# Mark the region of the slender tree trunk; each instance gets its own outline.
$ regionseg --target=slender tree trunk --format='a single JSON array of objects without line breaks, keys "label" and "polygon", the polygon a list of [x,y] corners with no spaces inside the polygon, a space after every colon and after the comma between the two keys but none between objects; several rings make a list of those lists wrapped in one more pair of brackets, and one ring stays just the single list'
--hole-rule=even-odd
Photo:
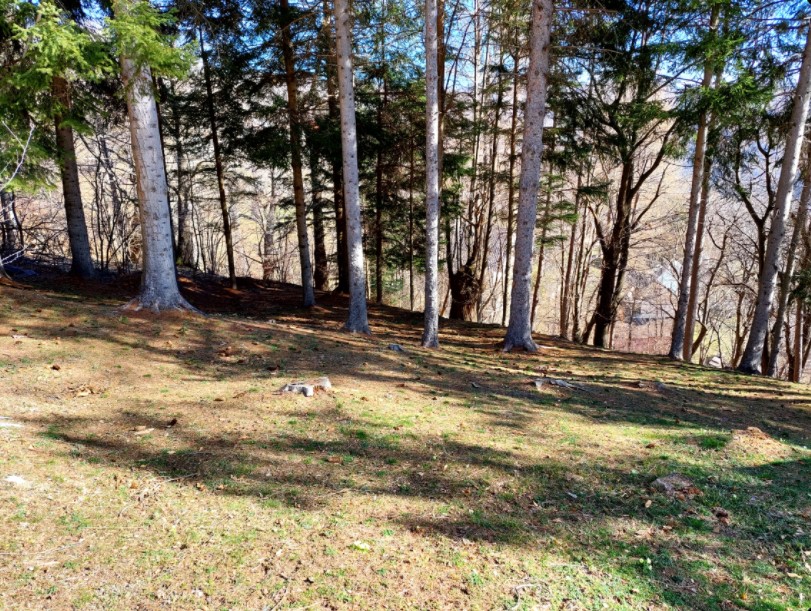
[{"label": "slender tree trunk", "polygon": [[507,218],[505,264],[501,325],[506,326],[507,315],[509,304],[510,275],[512,259],[514,222],[515,192],[515,177],[517,128],[518,102],[518,74],[519,62],[518,55],[516,52],[513,56],[512,87],[513,87],[512,96],[509,155]]},{"label": "slender tree trunk", "polygon": [[352,30],[352,19],[348,5],[348,0],[335,0],[336,49],[340,98],[344,193],[347,221],[347,232],[349,255],[350,287],[350,305],[346,329],[351,332],[370,333],[367,315],[362,229],[360,207],[356,125],[351,34]]},{"label": "slender tree trunk", "polygon": [[530,291],[535,226],[537,214],[538,187],[540,178],[543,143],[542,139],[546,104],[547,74],[549,66],[549,52],[551,25],[553,14],[552,0],[533,0],[532,7],[529,66],[527,76],[527,94],[520,180],[515,251],[515,260],[509,322],[504,343],[504,352],[519,348],[534,352],[538,349],[532,338]]},{"label": "slender tree trunk", "polygon": [[424,328],[422,339],[422,346],[430,348],[438,348],[439,312],[438,278],[439,204],[440,176],[439,171],[439,147],[440,125],[438,63],[437,0],[425,0],[426,96],[426,226],[425,285]]},{"label": "slender tree trunk", "polygon": [[490,164],[488,180],[488,204],[485,231],[478,280],[477,311],[477,318],[481,322],[483,314],[483,301],[486,271],[488,267],[490,252],[490,245],[495,207],[497,166],[499,135],[499,126],[504,97],[502,71],[504,56],[500,53],[497,82],[497,94],[494,112],[490,158]]},{"label": "slender tree trunk", "polygon": [[324,219],[324,209],[322,195],[322,186],[319,176],[319,158],[315,146],[310,146],[310,176],[313,219],[314,258],[315,264],[313,278],[316,289],[320,291],[329,291],[329,267],[325,241],[326,237],[326,229]]},{"label": "slender tree trunk", "polygon": [[409,310],[414,311],[414,241],[414,185],[415,163],[415,146],[410,146],[409,177],[409,223],[408,244],[409,288]]},{"label": "slender tree trunk", "polygon": [[[376,303],[382,304],[384,291],[383,282],[383,245],[384,241],[383,220],[384,190],[384,154],[383,147],[378,145],[376,164],[375,226],[375,267]],[[384,68],[382,100],[378,105],[377,114],[377,125],[378,133],[382,134],[384,129],[383,122],[383,115],[387,102],[388,93],[387,80],[385,73],[386,68],[384,63]]]},{"label": "slender tree trunk", "polygon": [[[807,159],[803,173],[803,187],[796,218],[787,254],[785,266],[780,277],[778,295],[778,305],[775,320],[772,326],[771,337],[771,348],[767,364],[766,375],[774,377],[777,371],[777,363],[780,352],[780,345],[782,341],[782,332],[788,308],[791,291],[791,284],[797,251],[800,244],[800,240],[805,228],[808,206],[811,201],[811,159]],[[811,152],[808,146],[807,151]]]},{"label": "slender tree trunk", "polygon": [[205,48],[203,29],[199,26],[198,31],[205,84],[207,108],[212,140],[219,199],[222,216],[230,285],[233,290],[237,288],[233,242],[230,216],[225,188],[223,163],[216,114],[213,97],[213,91],[208,53]]},{"label": "slender tree trunk", "polygon": [[285,77],[287,92],[287,107],[290,130],[291,164],[299,255],[304,307],[310,307],[316,303],[313,288],[313,271],[311,262],[302,167],[301,135],[301,123],[297,99],[298,89],[291,32],[288,0],[280,0],[280,7],[282,11],[284,24],[281,31],[282,51],[285,69]]},{"label": "slender tree trunk", "polygon": [[190,199],[187,183],[187,175],[184,167],[185,159],[185,151],[181,135],[180,115],[176,100],[175,85],[171,82],[169,99],[172,118],[171,123],[172,136],[175,140],[176,156],[177,190],[177,224],[176,255],[181,265],[188,267],[194,267],[194,239],[191,233],[189,214]]},{"label": "slender tree trunk", "polygon": [[792,376],[791,381],[797,383],[801,381],[803,366],[803,301],[798,298],[796,305],[795,329],[794,344],[794,358]]},{"label": "slender tree trunk", "polygon": [[[342,154],[338,146],[329,159],[331,165],[336,233],[336,258],[338,274],[338,281],[335,291],[346,295],[350,292],[349,265],[349,256],[347,240],[347,229],[342,168]],[[332,125],[340,126],[341,121],[338,96],[336,43],[333,28],[334,23],[333,12],[330,8],[330,0],[323,0],[324,27],[327,40],[326,81],[328,114]]]},{"label": "slender tree trunk", "polygon": [[540,289],[544,268],[546,240],[548,229],[548,217],[551,206],[552,187],[550,182],[548,190],[541,221],[542,225],[539,248],[536,279],[534,284],[530,319],[532,327],[534,326],[537,306],[539,302],[540,294]]},{"label": "slender tree trunk", "polygon": [[69,242],[72,257],[71,274],[87,279],[92,278],[95,274],[90,248],[90,244],[82,201],[73,131],[69,124],[65,122],[64,114],[71,113],[71,100],[68,81],[60,76],[54,76],[52,84],[52,89],[55,100],[59,107],[59,111],[55,116],[56,142],[63,192]]},{"label": "slender tree trunk", "polygon": [[[578,225],[578,221],[572,222],[568,248],[568,254],[565,271],[563,275],[563,286],[561,292],[559,327],[559,333],[562,338],[568,338],[570,303],[572,291],[572,277],[575,245]],[[575,219],[579,218],[582,180],[582,171],[578,168],[577,180],[577,184],[575,196]]]},{"label": "slender tree trunk", "polygon": [[[694,256],[704,169],[708,127],[708,114],[705,110],[700,115],[694,155],[687,227],[679,288],[679,294],[670,347],[669,357],[674,360],[682,360],[684,356],[685,334]],[[706,90],[711,87],[714,70],[713,62],[709,56],[705,61],[702,88]],[[709,27],[711,36],[717,31],[721,4],[715,3],[712,8]],[[686,342],[692,346],[693,337],[686,337]]]},{"label": "slender tree trunk", "polygon": [[[143,246],[143,266],[140,295],[129,304],[136,309],[150,309],[156,312],[168,309],[193,309],[180,294],[177,281],[173,255],[171,226],[167,195],[168,189],[164,167],[156,105],[153,92],[151,74],[148,66],[137,68],[134,61],[122,55],[121,62],[121,72],[126,94],[134,166]],[[117,13],[121,5],[117,1],[114,5]]]},{"label": "slender tree trunk", "polygon": [[702,181],[702,190],[696,235],[695,246],[691,271],[690,292],[687,309],[683,358],[687,363],[691,361],[697,345],[693,340],[695,332],[695,323],[697,314],[700,277],[700,265],[703,248],[703,241],[710,190],[710,180],[711,160],[705,156],[705,166]]},{"label": "slender tree trunk", "polygon": [[774,296],[774,292],[779,265],[780,252],[786,231],[786,224],[790,211],[793,185],[796,179],[809,103],[811,96],[811,29],[809,29],[803,56],[802,65],[794,98],[792,112],[777,191],[774,212],[768,239],[763,271],[759,279],[758,295],[755,312],[746,347],[738,369],[746,373],[759,373],[768,331],[769,317]]}]

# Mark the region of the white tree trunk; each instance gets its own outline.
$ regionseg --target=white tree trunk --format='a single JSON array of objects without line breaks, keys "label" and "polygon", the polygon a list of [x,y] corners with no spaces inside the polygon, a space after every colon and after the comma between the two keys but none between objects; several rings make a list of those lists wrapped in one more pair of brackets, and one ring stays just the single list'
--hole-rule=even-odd
[{"label": "white tree trunk", "polygon": [[781,275],[777,310],[771,333],[771,350],[768,361],[766,375],[776,377],[781,344],[783,337],[783,328],[788,309],[791,292],[790,288],[794,271],[796,255],[805,229],[809,203],[811,199],[811,161],[809,147],[806,146],[806,160],[802,175],[803,185],[798,209],[783,271]]},{"label": "white tree trunk", "polygon": [[130,128],[131,142],[143,245],[143,267],[140,294],[130,305],[136,309],[150,309],[156,312],[168,309],[193,309],[180,294],[176,277],[166,179],[157,112],[149,66],[138,68],[132,60],[122,56],[121,61],[122,78],[125,88]]},{"label": "white tree trunk", "polygon": [[553,11],[552,0],[533,0],[532,7],[529,66],[527,76],[527,92],[518,203],[513,281],[511,294],[510,317],[504,344],[504,352],[520,347],[528,351],[536,351],[537,347],[532,338],[531,311],[531,279],[537,206],[543,146],[543,129],[546,110],[547,76],[549,65],[549,49]]},{"label": "white tree trunk", "polygon": [[778,272],[781,248],[786,234],[786,225],[790,211],[794,184],[796,180],[809,104],[811,97],[811,29],[809,27],[796,91],[794,95],[793,106],[775,201],[775,206],[765,255],[763,271],[759,280],[757,304],[747,344],[738,369],[746,373],[759,373],[765,344],[769,328],[769,320]]},{"label": "white tree trunk", "polygon": [[349,313],[345,328],[351,332],[370,333],[367,316],[366,297],[366,289],[360,207],[356,126],[351,33],[352,21],[348,6],[348,0],[335,0],[336,49],[340,106],[343,171],[348,250],[350,293]]},{"label": "white tree trunk", "polygon": [[[682,265],[677,307],[671,341],[669,357],[675,360],[683,360],[685,341],[693,343],[693,337],[685,337],[692,270],[695,248],[706,150],[707,146],[708,114],[706,110],[700,114],[693,163],[691,189],[689,203],[688,219]],[[710,57],[705,60],[702,88],[706,91],[711,87],[714,67]],[[721,5],[715,4],[712,9],[709,27],[711,34],[717,30]]]},{"label": "white tree trunk", "polygon": [[439,121],[437,47],[437,0],[425,0],[425,42],[426,64],[426,237],[424,330],[422,341],[424,347],[434,348],[439,346],[438,337],[439,321],[438,262],[439,218],[440,213],[439,194]]}]

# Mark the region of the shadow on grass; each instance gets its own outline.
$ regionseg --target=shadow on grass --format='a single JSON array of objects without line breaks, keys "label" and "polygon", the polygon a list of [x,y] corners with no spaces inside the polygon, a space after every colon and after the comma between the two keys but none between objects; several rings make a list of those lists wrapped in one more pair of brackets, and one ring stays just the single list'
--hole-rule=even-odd
[{"label": "shadow on grass", "polygon": [[[741,575],[755,566],[775,587],[761,596],[765,600],[789,600],[794,582],[784,576],[800,571],[801,551],[809,547],[808,494],[811,466],[807,459],[776,461],[761,467],[719,471],[671,458],[649,458],[642,472],[629,455],[608,464],[579,464],[551,456],[537,465],[510,451],[439,435],[419,436],[385,422],[351,416],[321,403],[288,413],[298,422],[274,429],[265,425],[254,433],[228,432],[208,433],[155,417],[136,403],[107,421],[98,434],[92,419],[27,417],[29,423],[44,428],[49,439],[70,444],[67,459],[144,469],[182,485],[202,487],[201,493],[251,498],[264,507],[300,511],[329,510],[340,496],[389,498],[400,511],[391,520],[418,535],[515,547],[531,553],[556,554],[572,564],[619,577],[618,592],[641,588],[671,604],[720,609],[726,600],[740,600]],[[402,383],[432,406],[435,399],[452,398],[482,417],[488,427],[544,434],[539,422],[567,411],[591,424],[614,423],[674,429],[690,426],[707,429],[689,440],[704,451],[723,450],[732,429],[759,426],[773,435],[806,442],[811,434],[807,396],[787,385],[720,372],[673,365],[655,357],[609,354],[545,338],[539,355],[503,355],[497,352],[498,328],[445,324],[442,352],[420,350],[416,315],[391,308],[371,308],[377,332],[371,339],[338,333],[346,303],[339,297],[321,296],[328,307],[312,312],[283,305],[292,301],[289,287],[245,289],[239,311],[256,319],[225,320],[226,332],[216,332],[203,320],[190,320],[188,336],[180,332],[185,323],[145,319],[134,325],[116,317],[72,327],[77,338],[110,343],[121,350],[136,351],[154,365],[180,365],[187,381],[237,380],[280,385],[287,372],[348,376],[361,392],[365,382],[385,383],[395,392]],[[674,500],[648,491],[650,479],[676,470],[692,478],[704,495]],[[52,320],[14,320],[14,312],[0,311],[0,322],[45,337],[64,333]],[[583,389],[535,389],[526,382],[544,373],[572,381]],[[340,351],[340,362],[323,365],[318,357],[333,345]],[[707,376],[708,384],[696,385],[679,377],[683,373]],[[649,375],[671,375],[664,389],[657,390]],[[618,378],[615,373],[634,367],[644,379]],[[410,499],[430,501],[431,511],[413,509]],[[155,429],[155,437],[133,435],[136,426]],[[234,409],[234,418],[258,420],[257,414]],[[386,350],[388,342],[404,344],[405,355]],[[224,290],[220,310],[232,313],[229,298]],[[236,353],[223,357],[218,353],[233,342]],[[264,368],[278,365],[283,375],[274,376]],[[184,402],[176,402],[171,410],[183,414]],[[727,523],[719,519],[719,507],[730,515]],[[171,447],[156,436],[168,432]],[[273,312],[275,324],[259,319]]]}]

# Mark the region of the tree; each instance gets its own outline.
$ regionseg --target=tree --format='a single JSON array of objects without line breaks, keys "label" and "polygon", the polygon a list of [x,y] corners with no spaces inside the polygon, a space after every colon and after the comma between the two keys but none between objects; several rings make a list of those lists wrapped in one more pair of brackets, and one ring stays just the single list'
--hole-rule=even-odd
[{"label": "tree", "polygon": [[423,347],[435,348],[439,346],[438,338],[439,318],[438,272],[439,210],[439,90],[437,59],[437,0],[425,0],[426,104],[426,215],[425,284],[424,328],[422,342]]},{"label": "tree", "polygon": [[811,97],[811,28],[808,28],[798,81],[793,97],[792,110],[779,181],[777,187],[775,207],[767,244],[763,267],[758,284],[758,296],[753,320],[746,346],[738,370],[747,373],[760,373],[764,348],[769,328],[769,321],[778,271],[781,247],[786,233],[786,225],[791,206],[792,192],[797,176],[797,172],[802,149],[802,143]]},{"label": "tree", "polygon": [[291,160],[297,233],[304,307],[316,305],[313,287],[313,276],[306,216],[306,208],[302,169],[301,137],[302,138],[301,120],[298,103],[298,88],[291,31],[292,14],[287,0],[280,0],[282,25],[281,38],[287,93],[287,106],[290,128]]},{"label": "tree", "polygon": [[350,332],[370,333],[367,316],[365,275],[359,191],[357,140],[351,35],[352,29],[352,18],[348,5],[348,0],[334,0],[336,39],[336,50],[340,104],[342,154],[343,166],[344,202],[346,217],[349,269],[350,298],[348,319],[345,326]]},{"label": "tree", "polygon": [[509,321],[504,343],[504,352],[520,347],[531,352],[537,351],[537,347],[532,338],[531,309],[531,278],[535,229],[543,143],[543,130],[546,108],[547,75],[549,68],[549,47],[553,13],[552,0],[533,0],[532,8],[529,63],[527,75],[527,95],[522,153],[522,162],[519,183],[519,198],[516,225],[515,257]]},{"label": "tree", "polygon": [[[684,356],[685,331],[687,326],[688,304],[690,297],[690,284],[693,276],[692,269],[696,244],[706,151],[707,147],[708,113],[706,109],[702,109],[699,116],[693,163],[690,196],[688,207],[688,221],[678,294],[678,300],[669,355],[671,359],[682,360]],[[704,64],[704,72],[701,86],[704,91],[709,90],[715,70],[712,56],[707,55]],[[712,6],[709,24],[709,34],[711,39],[718,27],[721,4],[717,3]],[[686,341],[692,343],[693,337],[687,337]]]},{"label": "tree", "polygon": [[200,48],[206,92],[206,104],[212,140],[219,201],[221,210],[226,247],[226,252],[230,285],[232,289],[237,289],[233,238],[230,216],[224,182],[224,176],[223,157],[220,144],[218,123],[214,103],[209,54],[206,49],[202,25],[198,27],[198,31]]},{"label": "tree", "polygon": [[[81,7],[76,2],[67,2],[66,6],[72,10],[70,15],[49,1],[39,4],[36,15],[29,17],[34,21],[27,28],[18,30],[17,34],[26,49],[22,64],[12,80],[17,90],[20,104],[26,105],[26,110],[36,117],[44,106],[51,117],[55,131],[55,155],[60,171],[69,245],[71,252],[71,273],[83,278],[91,278],[95,275],[80,187],[73,128],[78,122],[74,112],[70,83],[81,78],[97,79],[109,64],[101,49],[75,21],[81,16]],[[42,100],[43,91],[50,95],[50,100]]]},{"label": "tree", "polygon": [[162,72],[179,72],[187,66],[187,60],[163,39],[158,30],[165,20],[143,0],[115,0],[113,4],[114,18],[110,20],[111,29],[115,32],[127,105],[143,244],[143,265],[140,293],[129,305],[135,309],[148,309],[158,312],[171,309],[194,309],[180,294],[176,276],[173,252],[171,217],[168,201],[168,191],[157,108],[153,88],[152,65]]}]

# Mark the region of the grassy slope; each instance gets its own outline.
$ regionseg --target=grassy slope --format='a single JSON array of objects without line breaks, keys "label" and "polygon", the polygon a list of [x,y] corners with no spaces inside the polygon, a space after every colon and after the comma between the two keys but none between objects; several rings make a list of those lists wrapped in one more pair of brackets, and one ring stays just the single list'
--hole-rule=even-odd
[{"label": "grassy slope", "polygon": [[[441,352],[418,349],[420,316],[388,308],[372,309],[373,337],[350,336],[340,331],[344,305],[331,297],[309,314],[290,305],[298,297],[281,287],[220,294],[206,301],[199,286],[190,297],[214,315],[208,318],[139,316],[115,310],[125,294],[109,288],[38,290],[0,289],[0,414],[25,426],[0,430],[0,608],[226,609],[325,608],[805,609],[811,594],[811,456],[811,391],[804,387],[691,366],[676,366],[658,358],[600,352],[545,338],[539,355],[502,355],[497,351],[500,329],[473,325],[444,326]],[[689,475],[704,494],[674,500],[648,489],[653,478],[673,472]],[[275,394],[282,383],[329,375],[335,388],[311,398]],[[526,382],[544,373],[584,385],[583,390],[531,386]],[[4,482],[8,475],[23,476],[31,487]],[[391,341],[404,345],[405,354],[386,349]]]}]

